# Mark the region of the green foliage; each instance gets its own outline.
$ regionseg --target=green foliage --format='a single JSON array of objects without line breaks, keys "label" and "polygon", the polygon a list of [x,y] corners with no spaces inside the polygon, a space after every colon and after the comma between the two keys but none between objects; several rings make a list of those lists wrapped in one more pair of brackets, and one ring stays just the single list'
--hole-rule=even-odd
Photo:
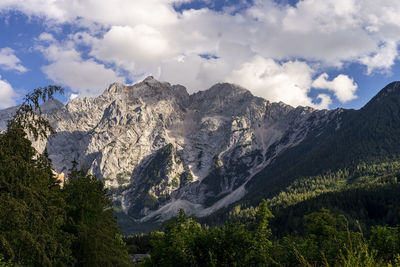
[{"label": "green foliage", "polygon": [[128,266],[130,259],[116,223],[113,213],[112,204],[109,198],[102,182],[97,180],[95,176],[89,174],[83,170],[76,170],[76,162],[69,173],[69,180],[64,189],[65,199],[68,204],[67,211],[69,220],[66,226],[66,230],[74,236],[71,248],[78,266]]},{"label": "green foliage", "polygon": [[307,230],[305,237],[298,237],[296,241],[292,242],[290,245],[293,249],[295,257],[281,257],[287,253],[288,246],[283,249],[284,253],[280,257],[282,265],[294,265],[299,264],[303,266],[387,266],[392,262],[385,261],[378,256],[376,250],[372,248],[365,240],[361,231],[354,232],[349,230],[344,217],[335,217],[327,210],[324,209],[319,212],[315,212],[305,217]]},{"label": "green foliage", "polygon": [[[0,136],[0,254],[3,254],[6,260],[19,265],[38,266],[50,266],[54,265],[67,266],[74,262],[69,248],[70,238],[62,229],[66,219],[65,204],[60,188],[52,173],[51,163],[46,154],[40,156],[31,145],[24,130],[24,125],[37,125],[40,131],[43,135],[48,128],[42,120],[37,120],[36,115],[22,114],[23,107],[17,114],[14,121],[10,122],[7,131]],[[37,106],[39,97],[45,98],[50,97],[54,91],[50,90],[36,90],[34,96],[27,96],[24,106],[27,101],[33,101]]]},{"label": "green foliage", "polygon": [[63,93],[64,89],[58,86],[51,85],[49,86],[35,89],[31,94],[26,95],[23,102],[20,106],[16,112],[13,119],[8,123],[8,129],[10,130],[16,127],[24,129],[31,134],[36,141],[39,137],[46,138],[49,133],[54,134],[55,133],[49,122],[44,118],[43,118],[41,109],[40,104],[52,98],[55,93]]},{"label": "green foliage", "polygon": [[123,239],[127,247],[128,253],[131,254],[144,254],[148,253],[151,249],[152,248],[151,244],[152,240],[150,235],[146,234],[133,234],[135,235],[124,236]]},{"label": "green foliage", "polygon": [[154,248],[151,257],[151,264],[157,266],[193,266],[195,260],[195,256],[192,251],[194,238],[196,236],[201,232],[201,226],[193,220],[188,218],[184,212],[180,209],[179,215],[172,221],[165,226],[164,233],[155,232],[152,234],[154,239],[153,244]]},{"label": "green foliage", "polygon": [[336,192],[363,187],[370,185],[377,185],[390,183],[393,184],[397,184],[397,177],[400,176],[400,160],[389,160],[391,161],[386,161],[369,164],[362,162],[357,165],[353,168],[340,169],[335,172],[329,171],[325,173],[308,177],[301,177],[297,179],[287,187],[283,189],[280,193],[268,200],[268,206],[274,209],[279,208],[284,208],[330,192]]},{"label": "green foliage", "polygon": [[399,231],[399,228],[372,227],[372,235],[368,241],[365,239],[360,227],[355,231],[350,230],[348,225],[347,220],[344,216],[334,216],[329,210],[323,209],[321,211],[312,213],[304,217],[306,231],[304,236],[287,236],[275,242],[274,246],[276,258],[280,265],[287,266],[359,266],[398,266],[398,252],[392,238],[395,231]]},{"label": "green foliage", "polygon": [[389,183],[365,185],[336,192],[329,192],[284,208],[275,209],[275,217],[272,223],[274,233],[278,236],[282,236],[295,231],[300,232],[303,228],[302,215],[324,208],[328,208],[338,214],[345,214],[349,221],[350,227],[354,229],[356,220],[360,221],[362,227],[366,229],[368,227],[379,224],[383,225],[396,226],[400,220],[400,207],[398,204],[400,201],[400,196],[398,193],[400,189],[400,183]]},{"label": "green foliage", "polygon": [[166,225],[163,232],[154,232],[146,237],[142,235],[135,241],[144,240],[147,245],[150,239],[150,248],[146,247],[146,252],[150,251],[151,256],[141,265],[148,266],[311,266],[345,266],[349,267],[358,266],[400,266],[399,243],[398,238],[399,228],[376,226],[371,229],[370,237],[366,239],[360,227],[356,230],[350,230],[347,218],[342,215],[337,216],[327,209],[323,209],[304,216],[304,235],[289,235],[279,239],[271,240],[271,233],[268,223],[272,216],[264,200],[257,208],[243,216],[238,212],[239,217],[232,216],[230,220],[220,227],[210,227],[202,225],[190,218],[181,210],[178,216]]},{"label": "green foliage", "polygon": [[369,242],[371,246],[371,248],[377,250],[377,256],[387,261],[395,262],[399,255],[400,251],[400,235],[398,227],[393,227],[381,226],[377,225],[377,226],[372,227],[371,234]]},{"label": "green foliage", "polygon": [[164,232],[153,232],[151,237],[153,238],[151,254],[151,258],[146,261],[146,265],[153,266],[264,266],[272,263],[270,252],[272,245],[270,238],[271,233],[268,227],[268,222],[272,215],[263,201],[258,208],[253,219],[244,223],[234,218],[221,227],[216,227],[210,228],[206,226],[202,226],[192,218],[188,218],[181,209],[178,216],[164,227]]},{"label": "green foliage", "polygon": [[9,262],[5,261],[4,257],[1,253],[0,255],[0,267],[12,267],[12,264]]},{"label": "green foliage", "polygon": [[344,217],[335,217],[327,210],[323,209],[319,212],[315,212],[305,217],[306,225],[306,237],[304,242],[297,248],[306,260],[314,265],[321,265],[325,262],[332,263],[337,260],[337,256],[343,247],[353,248],[354,244],[353,243],[359,244],[362,237],[360,233],[352,232],[348,231],[347,223]]}]

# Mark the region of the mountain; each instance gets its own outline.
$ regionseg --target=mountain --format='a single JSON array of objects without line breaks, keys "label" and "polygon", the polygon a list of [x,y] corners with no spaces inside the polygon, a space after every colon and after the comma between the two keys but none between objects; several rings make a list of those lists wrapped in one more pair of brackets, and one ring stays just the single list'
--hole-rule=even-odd
[{"label": "mountain", "polygon": [[[185,87],[158,81],[151,76],[132,86],[114,83],[98,97],[74,99],[65,105],[54,101],[45,108],[45,115],[57,131],[57,135],[51,137],[45,142],[34,143],[39,152],[46,147],[57,173],[67,172],[74,160],[104,181],[113,194],[114,203],[121,216],[132,219],[137,223],[166,220],[176,215],[179,208],[184,208],[188,214],[209,218],[222,214],[232,204],[255,205],[263,198],[269,199],[271,207],[284,208],[326,193],[363,183],[358,177],[371,175],[366,166],[396,161],[400,151],[400,83],[396,82],[388,85],[361,110],[316,110],[309,107],[294,108],[283,103],[273,103],[252,95],[248,90],[232,84],[222,83],[214,85],[210,89],[189,95]],[[6,126],[5,121],[11,117],[16,108],[0,111],[0,130]]]},{"label": "mountain", "polygon": [[[208,90],[189,95],[183,86],[156,81],[152,76],[133,86],[126,86],[118,83],[112,84],[100,97],[76,99],[69,102],[66,106],[52,105],[46,111],[46,115],[58,134],[49,138],[46,144],[42,143],[35,144],[38,150],[42,151],[46,146],[56,172],[67,172],[73,159],[105,181],[105,185],[114,192],[114,201],[125,213],[134,218],[143,221],[155,218],[164,220],[174,216],[179,208],[183,208],[191,214],[199,216],[207,215],[240,199],[246,194],[245,186],[253,176],[270,164],[272,160],[284,151],[302,142],[310,133],[324,128],[331,122],[338,123],[337,119],[340,111],[315,110],[308,107],[295,108],[281,103],[271,103],[264,99],[254,96],[247,90],[238,86],[226,83],[216,84]],[[0,111],[0,118],[10,116],[10,110]]]},{"label": "mountain", "polygon": [[396,160],[400,155],[400,82],[393,82],[384,88],[360,110],[342,110],[337,118],[339,124],[332,121],[323,130],[311,133],[297,146],[282,153],[277,159],[254,178],[248,188],[254,195],[258,190],[265,199],[271,197],[285,185],[300,177],[306,177],[343,169],[352,169],[363,163],[371,164]]},{"label": "mountain", "polygon": [[282,153],[270,164],[256,175],[247,185],[246,189],[248,193],[241,201],[241,205],[250,206],[254,205],[262,199],[268,199],[269,205],[275,215],[272,223],[276,233],[281,236],[288,232],[304,229],[303,220],[303,215],[325,208],[331,209],[338,214],[343,214],[352,221],[361,221],[363,226],[382,225],[396,226],[400,220],[399,198],[400,176],[400,82],[394,82],[389,84],[384,88],[360,110],[343,110],[338,117],[339,125],[332,122],[321,131],[311,133],[298,145],[289,149]]}]

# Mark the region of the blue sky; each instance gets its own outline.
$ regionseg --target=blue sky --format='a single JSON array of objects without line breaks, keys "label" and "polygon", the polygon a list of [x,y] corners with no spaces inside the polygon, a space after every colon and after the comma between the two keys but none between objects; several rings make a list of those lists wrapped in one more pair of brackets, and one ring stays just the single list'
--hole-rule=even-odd
[{"label": "blue sky", "polygon": [[65,0],[2,0],[0,4],[0,108],[8,107],[19,103],[24,95],[34,88],[51,84],[62,85],[66,90],[65,96],[58,96],[65,103],[71,98],[100,95],[111,82],[134,83],[149,75],[161,80],[185,85],[190,93],[206,89],[218,82],[232,82],[247,88],[254,94],[272,101],[281,101],[293,105],[308,105],[318,108],[360,108],[389,82],[399,79],[398,45],[400,41],[400,3],[396,0],[377,1],[373,0],[305,0],[301,1],[285,0],[280,1],[268,0],[117,0],[113,1]]}]

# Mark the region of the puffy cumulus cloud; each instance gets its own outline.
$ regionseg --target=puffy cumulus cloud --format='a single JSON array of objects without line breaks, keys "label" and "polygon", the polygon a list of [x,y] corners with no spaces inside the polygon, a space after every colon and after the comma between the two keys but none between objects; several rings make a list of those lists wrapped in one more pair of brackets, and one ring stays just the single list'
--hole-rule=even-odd
[{"label": "puffy cumulus cloud", "polygon": [[[318,94],[316,98],[318,103],[319,103],[316,107],[317,108],[323,108],[327,109],[332,104],[332,100],[330,96],[326,94]],[[313,106],[315,107],[315,105]]]},{"label": "puffy cumulus cloud", "polygon": [[17,95],[10,84],[6,81],[1,79],[2,78],[0,75],[0,108],[6,108],[12,106],[16,104],[15,97],[16,99]]},{"label": "puffy cumulus cloud", "polygon": [[283,20],[283,29],[288,31],[303,32],[321,31],[324,32],[336,32],[345,29],[351,28],[360,23],[355,13],[360,12],[360,6],[357,5],[355,0],[334,0],[316,1],[306,0],[298,2],[295,7],[287,7],[284,12]]},{"label": "puffy cumulus cloud", "polygon": [[107,26],[118,25],[133,25],[143,23],[149,25],[163,25],[175,23],[177,20],[177,15],[172,4],[186,2],[186,0],[115,0],[111,1],[105,0],[100,0],[96,1],[90,0],[2,0],[0,3],[0,10],[5,10],[16,9],[21,11],[30,16],[39,16],[58,23],[80,23],[83,25],[99,24]]},{"label": "puffy cumulus cloud", "polygon": [[57,41],[52,34],[45,32],[43,33],[42,33],[38,36],[37,40],[40,41],[51,43],[53,43],[57,42]]},{"label": "puffy cumulus cloud", "polygon": [[313,80],[315,70],[309,66],[306,62],[294,61],[289,61],[281,64],[271,59],[267,59],[257,56],[250,61],[243,64],[241,68],[235,70],[227,77],[227,81],[238,84],[251,90],[255,95],[260,96],[272,101],[281,101],[294,106],[311,106],[317,108],[328,108],[332,103],[331,95],[325,94],[318,94],[314,100],[309,95],[313,87],[315,88],[332,91],[337,99],[343,103],[347,102],[356,98],[355,94],[358,87],[354,80],[346,75],[340,74],[330,82],[326,73],[321,74],[317,79]]},{"label": "puffy cumulus cloud", "polygon": [[15,55],[15,51],[9,47],[5,47],[0,49],[0,67],[6,70],[15,70],[22,73],[27,71],[27,70],[21,63],[20,59],[16,56]]},{"label": "puffy cumulus cloud", "polygon": [[94,96],[104,91],[105,87],[114,82],[125,82],[124,78],[118,75],[112,70],[107,68],[102,64],[97,62],[93,59],[83,59],[79,53],[77,52],[72,43],[61,44],[52,40],[51,42],[44,45],[38,45],[36,48],[41,51],[50,63],[42,67],[43,72],[47,75],[47,77],[57,83],[70,88],[81,96]]},{"label": "puffy cumulus cloud", "polygon": [[281,101],[294,106],[312,106],[318,108],[327,108],[331,102],[330,96],[322,94],[318,96],[319,102],[317,105],[308,95],[311,89],[313,70],[305,62],[291,61],[281,64],[277,63],[272,59],[266,59],[256,55],[251,61],[244,63],[240,69],[235,70],[227,77],[226,81],[238,84],[251,90],[255,95],[260,96],[272,101]]},{"label": "puffy cumulus cloud", "polygon": [[314,81],[312,85],[314,88],[327,89],[332,91],[338,99],[343,103],[350,101],[358,97],[355,95],[356,89],[357,91],[358,86],[351,77],[350,79],[347,75],[340,74],[331,81],[328,80],[329,76],[325,73],[323,73]]},{"label": "puffy cumulus cloud", "polygon": [[159,65],[161,58],[167,58],[174,48],[169,47],[168,42],[159,31],[152,27],[143,24],[139,24],[134,27],[126,26],[114,26],[104,35],[102,39],[92,39],[93,45],[92,55],[105,61],[114,63],[127,69],[133,71],[148,71],[150,66]]},{"label": "puffy cumulus cloud", "polygon": [[395,63],[395,59],[397,58],[398,54],[397,43],[393,41],[389,41],[381,45],[381,46],[377,52],[375,52],[371,55],[365,56],[360,59],[360,62],[367,66],[367,70],[368,74],[370,74],[375,70],[382,70],[386,71],[390,69]]},{"label": "puffy cumulus cloud", "polygon": [[[264,42],[259,42],[255,47],[264,56],[278,59],[293,58],[302,58],[307,60],[320,61],[326,66],[340,67],[346,62],[357,61],[362,57],[378,50],[378,45],[382,39],[380,35],[372,33],[365,29],[369,26],[368,18],[371,14],[369,7],[375,0],[366,0],[362,2],[350,0],[305,0],[298,2],[296,6],[282,6],[270,1],[256,1],[255,5],[247,11],[250,16],[262,22],[259,33],[264,38]],[[381,5],[380,9],[385,8]]]},{"label": "puffy cumulus cloud", "polygon": [[[297,57],[309,60],[317,60],[328,66],[341,67],[344,62],[359,62],[367,67],[369,73],[379,69],[388,69],[395,63],[391,59],[397,57],[397,49],[391,49],[399,43],[400,19],[396,15],[400,10],[400,2],[395,0],[376,1],[372,0],[357,1],[353,0],[308,0],[300,1],[294,6],[284,6],[268,1],[255,1],[255,5],[247,11],[249,15],[263,22],[263,27],[268,24],[269,28],[267,32],[269,36],[268,45],[262,52],[265,57],[267,53],[274,58]],[[379,64],[379,59],[384,59],[384,63]]]},{"label": "puffy cumulus cloud", "polygon": [[65,11],[62,10],[54,3],[58,1],[44,0],[2,0],[0,3],[0,10],[6,11],[9,10],[17,10],[22,12],[29,16],[38,16],[43,17],[47,19],[53,20],[57,20],[60,22],[65,22],[65,18],[66,16]]},{"label": "puffy cumulus cloud", "polygon": [[[54,24],[69,23],[79,27],[71,27],[72,31],[60,45],[48,35],[42,35],[42,41],[53,43],[45,51],[50,64],[43,69],[49,77],[90,95],[98,91],[94,87],[103,88],[110,79],[122,80],[116,70],[132,79],[148,74],[172,82],[178,82],[189,87],[191,92],[208,88],[212,83],[223,80],[233,81],[250,88],[257,95],[263,96],[273,101],[284,101],[294,105],[311,105],[315,107],[328,107],[332,100],[328,94],[322,94],[313,99],[308,96],[313,87],[313,77],[325,72],[324,68],[335,68],[339,70],[350,63],[356,63],[365,66],[367,74],[384,71],[388,73],[398,57],[398,45],[400,41],[400,1],[396,0],[303,0],[292,6],[273,0],[256,0],[240,9],[226,9],[219,12],[209,9],[175,11],[174,5],[193,0],[97,0],[2,0],[0,4],[0,10],[17,9],[31,16],[39,16],[47,19],[47,23]],[[356,87],[348,76],[339,76],[330,81],[323,74],[314,84],[325,87],[340,101],[349,101],[355,97]],[[79,46],[85,46],[85,55],[89,59],[83,60],[79,52]],[[60,55],[50,55],[52,47],[59,48]],[[84,72],[97,75],[83,77]],[[114,66],[114,71],[104,66]],[[208,58],[198,56],[208,54]]]}]

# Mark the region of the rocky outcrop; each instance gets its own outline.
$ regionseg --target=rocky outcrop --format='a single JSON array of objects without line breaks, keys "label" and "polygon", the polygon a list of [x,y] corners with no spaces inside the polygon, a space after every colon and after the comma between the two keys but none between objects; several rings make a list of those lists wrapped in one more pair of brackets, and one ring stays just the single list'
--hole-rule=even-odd
[{"label": "rocky outcrop", "polygon": [[[311,130],[317,129],[335,118],[336,111],[317,110],[307,107],[294,108],[283,103],[271,103],[266,100],[252,95],[248,90],[232,84],[223,83],[215,85],[208,90],[189,95],[183,86],[156,81],[152,76],[141,82],[131,86],[114,83],[99,97],[74,99],[65,106],[50,104],[45,114],[59,134],[49,138],[46,144],[35,144],[40,151],[46,146],[54,167],[58,173],[66,173],[75,159],[81,167],[87,168],[100,179],[104,180],[105,184],[113,193],[115,204],[120,206],[128,215],[142,221],[154,218],[164,220],[175,214],[179,208],[184,208],[189,214],[206,215],[243,197],[246,193],[244,185],[259,171],[269,164],[281,152],[296,145],[304,139]],[[12,114],[12,110],[0,111],[0,127],[4,124],[4,118]]]}]

